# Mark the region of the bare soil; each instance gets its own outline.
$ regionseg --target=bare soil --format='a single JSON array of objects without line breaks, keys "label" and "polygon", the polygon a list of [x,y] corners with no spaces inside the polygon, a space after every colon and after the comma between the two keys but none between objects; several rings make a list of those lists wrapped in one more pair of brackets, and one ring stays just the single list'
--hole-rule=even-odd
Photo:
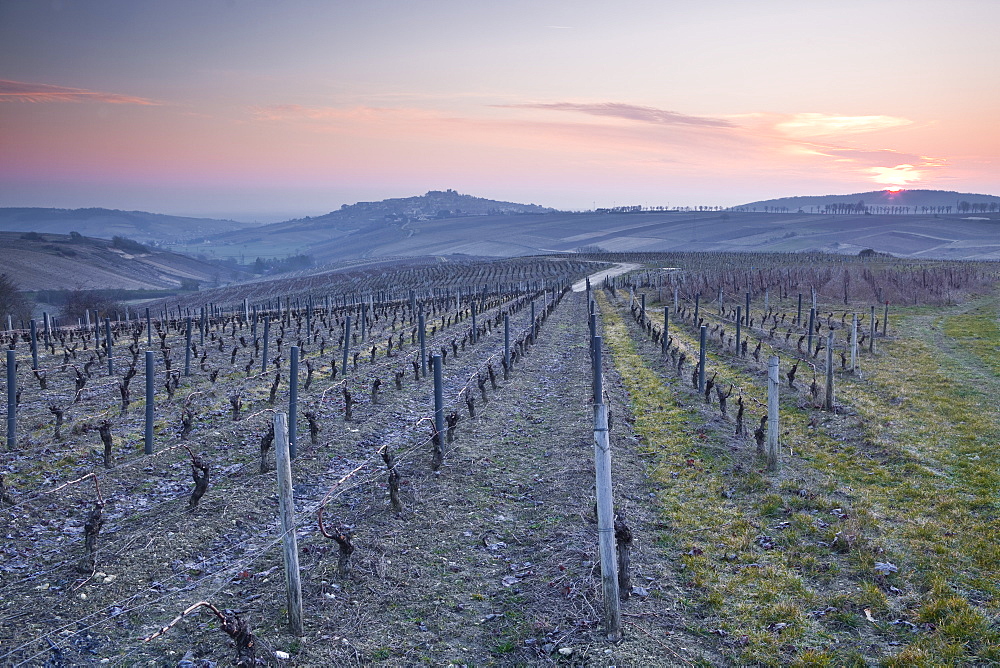
[{"label": "bare soil", "polygon": [[[201,386],[195,401],[199,417],[189,446],[212,461],[212,485],[196,509],[189,511],[190,459],[178,441],[151,458],[138,457],[142,431],[133,427],[116,431],[116,445],[130,453],[107,474],[101,470],[97,434],[68,434],[65,441],[38,449],[39,455],[65,461],[78,474],[97,473],[106,502],[95,571],[79,573],[83,524],[96,495],[89,480],[44,495],[32,494],[23,475],[10,487],[18,506],[2,510],[11,523],[3,548],[0,663],[6,665],[175,665],[184,656],[198,665],[227,665],[234,657],[231,641],[203,608],[150,642],[143,641],[194,602],[206,600],[247,620],[259,641],[258,659],[276,663],[274,651],[287,653],[289,665],[598,665],[639,666],[721,661],[708,640],[688,634],[689,621],[668,556],[656,543],[655,491],[627,424],[621,395],[613,388],[615,501],[635,535],[631,595],[624,607],[624,641],[608,644],[602,628],[594,494],[590,365],[583,295],[570,293],[551,315],[512,372],[471,419],[458,393],[503,341],[498,332],[447,364],[446,396],[463,415],[440,472],[432,472],[426,437],[400,438],[403,432],[426,433],[427,425],[412,427],[413,417],[431,413],[430,381],[410,382],[400,394],[387,383],[378,406],[362,401],[352,422],[343,422],[341,407],[319,381],[302,402],[318,410],[324,430],[316,447],[301,430],[294,475],[305,614],[303,637],[289,634],[276,517],[275,473],[258,474],[255,450],[270,416],[265,387],[245,391],[248,408],[239,423],[228,421],[227,385]],[[388,502],[384,467],[370,464],[380,445],[394,443],[402,477],[402,513],[394,513]],[[348,576],[338,574],[337,546],[318,532],[314,509],[325,501],[325,525],[351,530],[355,547]],[[39,419],[27,440],[47,443],[52,424]],[[139,424],[142,410],[134,410],[124,421]],[[51,492],[48,477],[32,481]]]}]

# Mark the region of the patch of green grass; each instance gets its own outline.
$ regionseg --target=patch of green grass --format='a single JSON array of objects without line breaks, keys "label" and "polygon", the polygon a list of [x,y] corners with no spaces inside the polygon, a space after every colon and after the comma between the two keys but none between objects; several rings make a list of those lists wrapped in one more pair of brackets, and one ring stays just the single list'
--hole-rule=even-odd
[{"label": "patch of green grass", "polygon": [[821,650],[807,649],[800,654],[790,665],[796,668],[820,668],[834,665],[834,657],[830,653]]},{"label": "patch of green grass", "polygon": [[1000,356],[997,352],[1000,348],[1000,325],[998,321],[996,308],[991,304],[960,315],[950,316],[943,319],[943,332],[960,344],[964,349],[977,357],[979,361],[996,375],[1000,376]]},{"label": "patch of green grass", "polygon": [[491,651],[496,654],[504,654],[512,652],[516,650],[519,644],[514,639],[507,638],[496,641],[492,646]]},{"label": "patch of green grass", "polygon": [[[763,474],[752,472],[707,488],[735,490],[735,497],[720,504],[714,523],[693,509],[693,491],[678,501],[674,492],[661,493],[666,513],[675,518],[683,508],[689,521],[676,521],[680,533],[702,522],[728,550],[746,549],[721,527],[737,526],[734,515],[761,526],[762,534],[782,518],[787,522],[778,541],[786,552],[783,564],[766,560],[750,573],[706,572],[718,556],[695,539],[683,543],[684,551],[700,545],[703,557],[681,561],[701,591],[722,591],[724,595],[706,594],[720,614],[720,628],[750,638],[738,660],[768,664],[785,660],[759,625],[743,622],[752,610],[767,610],[778,601],[804,606],[814,588],[841,588],[847,597],[820,624],[836,633],[877,632],[905,645],[883,665],[978,664],[1000,653],[1000,634],[986,622],[1000,610],[1000,475],[990,451],[1000,439],[1000,412],[984,390],[961,381],[955,367],[962,360],[948,359],[913,335],[904,315],[892,322],[893,338],[879,342],[877,355],[862,355],[863,379],[838,375],[838,400],[857,409],[859,416],[853,422],[861,438],[849,440],[827,431],[827,418],[815,429],[804,428],[815,412],[795,406],[796,398],[782,388],[782,445],[796,453],[784,463],[783,475],[808,470],[804,480],[783,478],[777,490]],[[688,383],[689,370],[680,381],[650,377],[632,340],[622,345],[614,340],[628,337],[628,326],[605,302],[605,341],[613,350],[638,419],[635,427],[651,450],[679,458],[692,456],[642,420],[670,418],[655,410],[675,405],[687,434],[704,418],[680,408],[674,396],[656,402],[641,386],[657,382],[662,387]],[[962,347],[999,365],[1000,333],[988,307],[969,313],[972,321],[948,319],[946,333],[966,336]],[[719,371],[718,382],[737,385],[752,402],[764,400],[759,377],[743,370],[746,364],[709,352],[709,372]],[[877,619],[931,620],[918,637],[888,622],[870,623],[860,613],[867,607]],[[677,486],[691,479],[691,471],[660,465],[664,486]],[[679,322],[670,331],[691,358],[698,345]],[[865,657],[836,654],[835,665],[864,665]],[[899,573],[880,576],[874,567],[881,561],[899,565]],[[832,421],[837,432],[844,432],[846,419]],[[796,625],[810,638],[809,620]],[[788,586],[795,578],[788,571],[798,572],[797,588]]]},{"label": "patch of green grass", "polygon": [[[760,547],[767,544],[765,525],[784,513],[785,499],[774,492],[772,482],[756,470],[743,468],[737,476],[728,475],[733,463],[722,434],[696,427],[704,421],[699,412],[683,407],[676,392],[647,365],[637,351],[624,322],[600,292],[597,297],[602,310],[604,342],[609,347],[617,367],[623,370],[622,378],[635,418],[634,429],[658,458],[652,474],[661,484],[658,496],[666,522],[671,528],[665,543],[678,554],[678,565],[691,593],[711,616],[704,622],[711,628],[720,628],[732,636],[746,636],[748,644],[732,650],[736,661],[772,665],[784,662],[782,646],[808,638],[818,641],[819,626],[807,619],[806,610],[815,598],[794,567],[788,566],[782,550]],[[708,489],[725,489],[736,486],[731,499],[721,494],[705,494]]]}]

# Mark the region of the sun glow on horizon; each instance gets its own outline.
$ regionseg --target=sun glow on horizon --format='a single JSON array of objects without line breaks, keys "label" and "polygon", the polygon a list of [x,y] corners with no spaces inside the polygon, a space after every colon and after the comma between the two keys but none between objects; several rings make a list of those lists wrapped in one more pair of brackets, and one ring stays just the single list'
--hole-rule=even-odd
[{"label": "sun glow on horizon", "polygon": [[910,164],[901,164],[893,167],[872,167],[865,170],[873,181],[884,185],[886,190],[901,189],[912,182],[919,182],[923,177],[922,171],[916,167]]}]

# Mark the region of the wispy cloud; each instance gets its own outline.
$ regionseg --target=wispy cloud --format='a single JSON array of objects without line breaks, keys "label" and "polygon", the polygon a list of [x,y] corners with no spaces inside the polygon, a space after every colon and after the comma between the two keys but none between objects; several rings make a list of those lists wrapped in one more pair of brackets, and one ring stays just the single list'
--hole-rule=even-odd
[{"label": "wispy cloud", "polygon": [[902,186],[923,180],[925,171],[910,164],[901,164],[891,167],[871,167],[864,170],[870,174],[873,181],[883,185],[891,185]]},{"label": "wispy cloud", "polygon": [[139,97],[45,84],[23,82],[8,80],[0,80],[0,102],[45,103],[52,102],[67,103],[94,102],[112,104],[125,104],[155,106],[161,104],[155,101]]},{"label": "wispy cloud", "polygon": [[664,125],[683,125],[721,128],[734,127],[734,123],[725,119],[688,115],[652,107],[610,102],[600,103],[580,103],[558,102],[556,103],[533,103],[502,105],[492,105],[501,108],[517,108],[577,112],[596,116],[611,117],[634,121]]},{"label": "wispy cloud", "polygon": [[782,114],[760,113],[722,117],[696,116],[650,107],[608,102],[598,103],[557,102],[503,105],[499,107],[571,112],[622,119],[646,126],[669,127],[673,130],[668,136],[657,130],[648,134],[651,146],[670,144],[674,146],[686,144],[692,148],[707,149],[723,140],[727,143],[743,145],[749,155],[779,159],[781,155],[826,160],[832,169],[860,174],[877,183],[904,184],[921,180],[931,171],[947,164],[943,159],[905,153],[886,148],[875,148],[858,145],[857,136],[914,126],[913,120],[889,115],[847,115],[810,112]]},{"label": "wispy cloud", "polygon": [[[408,139],[418,136],[430,141],[466,146],[502,146],[506,148],[546,152],[553,160],[594,161],[651,173],[703,171],[717,175],[755,173],[795,174],[820,172],[846,181],[862,179],[881,184],[902,185],[923,180],[948,164],[945,160],[871,145],[881,132],[915,125],[910,119],[891,116],[855,116],[815,113],[759,113],[719,117],[690,115],[658,108],[620,103],[549,102],[487,105],[486,109],[534,111],[530,115],[502,113],[485,116],[443,112],[418,106],[339,106],[309,107],[291,104],[252,108],[256,120],[282,123],[290,128],[348,136]],[[595,117],[608,119],[615,122],[599,122]]]},{"label": "wispy cloud", "polygon": [[800,145],[804,151],[819,156],[829,157],[841,162],[851,162],[888,165],[903,162],[916,162],[924,160],[923,156],[898,151],[891,149],[874,149],[859,147],[840,146],[808,142],[802,142]]},{"label": "wispy cloud", "polygon": [[810,138],[828,136],[837,136],[873,132],[909,126],[914,122],[905,118],[882,115],[849,116],[814,113],[798,113],[786,116],[774,124],[774,129],[787,136],[795,138]]}]

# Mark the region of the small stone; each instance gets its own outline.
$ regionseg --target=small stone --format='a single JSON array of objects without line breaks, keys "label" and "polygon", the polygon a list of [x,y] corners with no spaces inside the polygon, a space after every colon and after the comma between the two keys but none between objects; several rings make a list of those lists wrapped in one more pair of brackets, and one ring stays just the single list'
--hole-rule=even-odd
[{"label": "small stone", "polygon": [[569,656],[573,653],[573,649],[568,647],[563,647],[558,650],[558,654],[565,656]]},{"label": "small stone", "polygon": [[283,651],[277,650],[275,653],[275,657],[280,660],[288,660],[292,657],[290,654]]},{"label": "small stone", "polygon": [[103,583],[108,584],[114,581],[117,577],[117,576],[112,574],[107,576],[103,579]]}]

